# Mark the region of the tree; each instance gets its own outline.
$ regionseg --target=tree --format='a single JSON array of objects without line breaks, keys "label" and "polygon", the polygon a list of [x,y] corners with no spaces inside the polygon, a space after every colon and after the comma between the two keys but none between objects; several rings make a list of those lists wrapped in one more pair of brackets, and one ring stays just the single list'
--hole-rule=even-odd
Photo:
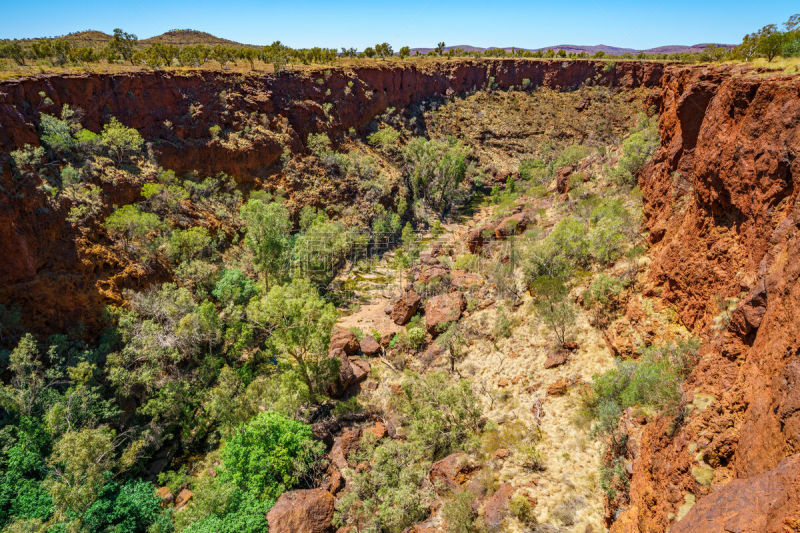
[{"label": "tree", "polygon": [[324,446],[312,438],[312,427],[271,411],[264,411],[238,428],[231,439],[226,443],[221,453],[224,468],[220,476],[222,480],[229,482],[260,499],[277,499],[283,492],[292,488],[310,471],[322,454]]},{"label": "tree", "polygon": [[133,128],[129,128],[120,123],[116,118],[112,117],[110,122],[104,125],[100,135],[100,144],[106,151],[109,156],[118,164],[122,164],[126,157],[130,157],[141,152],[144,144],[144,141],[138,131]]},{"label": "tree", "polygon": [[780,53],[782,48],[784,37],[782,33],[778,31],[777,26],[772,24],[762,27],[757,33],[757,51],[766,57],[769,63]]},{"label": "tree", "polygon": [[262,274],[265,283],[268,289],[271,281],[279,279],[284,274],[290,246],[290,234],[291,224],[288,211],[282,203],[278,201],[266,203],[256,199],[250,199],[245,205],[240,208],[240,215],[244,221],[246,230],[245,239],[245,244],[253,253],[257,270]]},{"label": "tree", "polygon": [[103,225],[108,230],[122,235],[126,243],[129,240],[136,240],[143,241],[150,233],[159,231],[163,228],[163,224],[158,216],[152,213],[144,212],[137,206],[130,204],[118,208],[107,217]]},{"label": "tree", "polygon": [[248,319],[267,335],[265,342],[268,351],[294,365],[304,383],[308,389],[310,400],[315,401],[319,393],[332,377],[335,363],[327,355],[331,330],[337,319],[338,315],[334,306],[323,299],[312,284],[306,279],[297,278],[285,285],[276,285],[261,299],[251,301],[247,309]]},{"label": "tree", "polygon": [[410,56],[410,47],[406,46],[402,46],[399,50],[398,54],[401,59],[404,59]]},{"label": "tree", "polygon": [[439,42],[436,47],[435,51],[438,56],[442,56],[444,54],[445,42]]},{"label": "tree", "polygon": [[391,57],[393,55],[393,51],[392,46],[385,42],[384,43],[376,44],[375,49],[376,55],[381,58]]},{"label": "tree", "polygon": [[130,61],[133,65],[133,57],[138,39],[136,35],[124,32],[122,29],[116,28],[114,30],[112,38],[108,45],[109,56],[115,59],[119,57],[126,61]]},{"label": "tree", "polygon": [[534,304],[538,314],[553,332],[559,344],[565,344],[568,328],[575,322],[575,310],[567,298],[568,294],[568,288],[561,278],[549,276],[540,276],[531,285],[531,293],[534,297]]},{"label": "tree", "polygon": [[25,54],[23,49],[17,42],[4,42],[0,44],[0,57],[9,58],[21,66],[25,66]]}]

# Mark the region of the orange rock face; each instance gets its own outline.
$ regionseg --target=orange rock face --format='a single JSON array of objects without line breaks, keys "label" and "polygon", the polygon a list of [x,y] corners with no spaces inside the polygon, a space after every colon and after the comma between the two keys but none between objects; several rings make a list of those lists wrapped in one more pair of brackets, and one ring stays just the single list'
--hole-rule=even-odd
[{"label": "orange rock face", "polygon": [[[800,78],[736,75],[724,69],[668,67],[659,104],[662,146],[638,180],[643,192],[646,223],[652,244],[650,273],[655,293],[675,307],[682,321],[703,339],[702,359],[683,387],[685,402],[704,397],[708,406],[694,409],[671,431],[672,420],[658,420],[646,426],[633,465],[629,507],[615,524],[615,531],[665,531],[690,493],[697,499],[697,511],[684,518],[690,526],[672,531],[769,531],[800,513],[794,481],[774,471],[784,458],[800,452],[800,309],[800,187]],[[736,309],[727,317],[718,302],[735,297]],[[731,512],[735,501],[748,511]],[[764,520],[747,523],[746,515]]]}]

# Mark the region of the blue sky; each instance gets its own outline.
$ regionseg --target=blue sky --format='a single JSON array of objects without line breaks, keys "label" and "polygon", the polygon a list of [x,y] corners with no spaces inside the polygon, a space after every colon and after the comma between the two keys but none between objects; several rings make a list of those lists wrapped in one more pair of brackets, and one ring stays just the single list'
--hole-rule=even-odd
[{"label": "blue sky", "polygon": [[535,1],[513,0],[502,2],[442,0],[438,2],[403,0],[394,2],[366,1],[272,1],[240,0],[218,1],[199,0],[161,1],[0,0],[3,16],[0,20],[0,38],[52,36],[85,29],[96,29],[110,33],[117,26],[144,38],[175,28],[199,29],[229,39],[255,44],[268,44],[276,40],[293,47],[323,46],[363,48],[385,40],[394,46],[430,47],[441,41],[454,45],[540,47],[559,44],[608,45],[641,49],[670,44],[695,44],[701,42],[739,43],[743,35],[769,23],[781,23],[800,9],[797,1],[771,0],[766,2],[730,0],[724,1],[683,0],[670,2],[622,1],[591,2],[582,0],[564,1]]}]

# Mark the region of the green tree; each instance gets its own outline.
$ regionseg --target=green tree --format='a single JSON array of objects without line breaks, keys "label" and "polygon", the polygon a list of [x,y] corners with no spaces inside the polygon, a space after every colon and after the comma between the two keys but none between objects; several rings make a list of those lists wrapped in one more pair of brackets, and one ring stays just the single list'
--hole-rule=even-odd
[{"label": "green tree", "polygon": [[23,48],[16,42],[4,42],[0,44],[0,57],[13,59],[15,63],[21,66],[25,66],[25,53]]},{"label": "green tree", "polygon": [[110,122],[104,125],[100,135],[100,144],[111,158],[115,160],[117,164],[121,164],[126,158],[140,153],[144,145],[144,141],[138,131],[133,128],[129,128],[120,123],[116,118],[112,117]]},{"label": "green tree", "polygon": [[408,46],[404,46],[399,49],[398,54],[401,59],[404,59],[410,56],[410,47]]},{"label": "green tree", "polygon": [[112,38],[108,45],[109,57],[115,59],[120,58],[126,61],[130,61],[133,65],[133,56],[138,40],[137,36],[133,34],[124,32],[121,28],[114,29]]},{"label": "green tree", "polygon": [[244,222],[246,230],[244,242],[254,255],[254,262],[257,269],[262,275],[268,289],[272,281],[280,280],[286,272],[286,266],[291,243],[290,238],[291,224],[287,208],[281,202],[277,201],[266,203],[256,199],[251,199],[240,208],[240,214]]},{"label": "green tree", "polygon": [[130,204],[118,208],[107,217],[103,225],[106,230],[116,233],[122,236],[126,244],[132,240],[143,242],[150,233],[159,232],[164,228],[164,225],[158,216],[152,213],[144,212],[137,205]]},{"label": "green tree", "polygon": [[757,43],[757,52],[767,58],[770,63],[776,56],[780,54],[783,44],[784,36],[777,28],[776,24],[771,24],[763,27],[756,33]]},{"label": "green tree", "polygon": [[439,42],[436,47],[435,51],[438,56],[442,56],[444,54],[445,42]]},{"label": "green tree", "polygon": [[327,356],[327,352],[332,328],[338,315],[334,306],[323,299],[312,284],[306,279],[296,278],[288,284],[275,286],[261,299],[251,301],[247,309],[248,318],[267,335],[266,342],[268,350],[277,356],[288,359],[294,366],[307,388],[311,400],[315,401],[320,391],[330,380],[335,369],[335,362]]}]

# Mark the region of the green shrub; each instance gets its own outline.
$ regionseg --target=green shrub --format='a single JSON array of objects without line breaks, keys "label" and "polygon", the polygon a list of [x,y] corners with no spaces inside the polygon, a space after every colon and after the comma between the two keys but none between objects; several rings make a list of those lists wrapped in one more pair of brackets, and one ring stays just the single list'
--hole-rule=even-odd
[{"label": "green shrub", "polygon": [[331,142],[327,134],[323,133],[316,134],[310,133],[307,139],[307,144],[308,148],[316,157],[320,158],[332,151]]},{"label": "green shrub", "polygon": [[575,310],[568,298],[568,288],[562,279],[551,276],[541,276],[532,282],[530,286],[531,293],[534,299],[534,305],[538,314],[554,334],[558,343],[562,345],[566,342],[570,327],[575,323]]},{"label": "green shrub", "polygon": [[631,133],[623,142],[621,156],[616,165],[611,169],[610,176],[623,186],[632,187],[636,185],[636,174],[652,156],[660,142],[656,124],[654,119],[645,116],[641,116],[636,126]]},{"label": "green shrub", "polygon": [[384,127],[373,133],[368,136],[367,139],[370,145],[375,146],[385,151],[392,149],[398,144],[401,133],[389,126],[384,126]]},{"label": "green shrub", "polygon": [[243,305],[250,301],[258,292],[255,284],[239,269],[224,269],[212,292],[213,296],[224,305],[230,304],[239,305]]},{"label": "green shrub", "polygon": [[643,350],[642,358],[637,361],[616,360],[615,368],[594,376],[591,393],[585,400],[586,407],[595,420],[594,432],[612,432],[617,426],[617,421],[625,409],[635,406],[662,410],[671,408],[677,405],[681,397],[680,386],[694,364],[698,342],[690,340],[649,347]]},{"label": "green shrub", "polygon": [[380,531],[390,533],[400,533],[406,528],[424,519],[428,513],[426,502],[430,492],[422,484],[426,479],[430,463],[416,443],[391,440],[376,447],[373,452],[366,454],[370,461],[370,467],[350,474],[344,494],[337,503],[334,521],[337,525],[355,524],[367,531]]},{"label": "green shrub", "polygon": [[99,492],[97,500],[88,508],[82,519],[83,526],[89,531],[98,531],[143,533],[156,522],[160,527],[171,529],[171,522],[168,515],[162,513],[160,499],[156,494],[152,483],[141,481],[129,480],[123,484],[113,481],[108,481]]},{"label": "green shrub", "polygon": [[429,140],[418,137],[411,140],[404,148],[403,152],[408,172],[408,181],[415,199],[420,199],[441,215],[447,214],[453,206],[465,200],[469,192],[460,187],[465,180],[467,168],[467,158],[471,151],[459,141],[452,138],[445,140]]},{"label": "green shrub", "polygon": [[261,413],[237,430],[234,435],[224,446],[221,453],[224,468],[219,476],[223,480],[233,484],[242,490],[256,495],[260,499],[276,499],[280,494],[294,486],[311,471],[323,452],[323,445],[313,439],[310,426],[270,411]]},{"label": "green shrub", "polygon": [[600,273],[594,279],[589,287],[583,294],[583,301],[586,306],[594,311],[596,321],[600,324],[604,324],[608,322],[612,316],[618,305],[618,297],[624,288],[626,283],[616,277],[610,276],[604,273]]},{"label": "green shrub", "polygon": [[471,385],[467,380],[453,381],[446,373],[432,373],[405,380],[403,387],[404,395],[401,404],[401,411],[408,429],[408,440],[419,444],[430,460],[437,460],[457,450],[462,450],[471,445],[471,441],[480,428],[481,410],[476,397],[472,391]]},{"label": "green shrub", "polygon": [[442,513],[446,526],[445,532],[450,533],[479,533],[480,529],[476,525],[477,514],[473,508],[472,503],[475,496],[470,490],[460,490],[453,493],[450,499],[445,502],[443,506]]}]

